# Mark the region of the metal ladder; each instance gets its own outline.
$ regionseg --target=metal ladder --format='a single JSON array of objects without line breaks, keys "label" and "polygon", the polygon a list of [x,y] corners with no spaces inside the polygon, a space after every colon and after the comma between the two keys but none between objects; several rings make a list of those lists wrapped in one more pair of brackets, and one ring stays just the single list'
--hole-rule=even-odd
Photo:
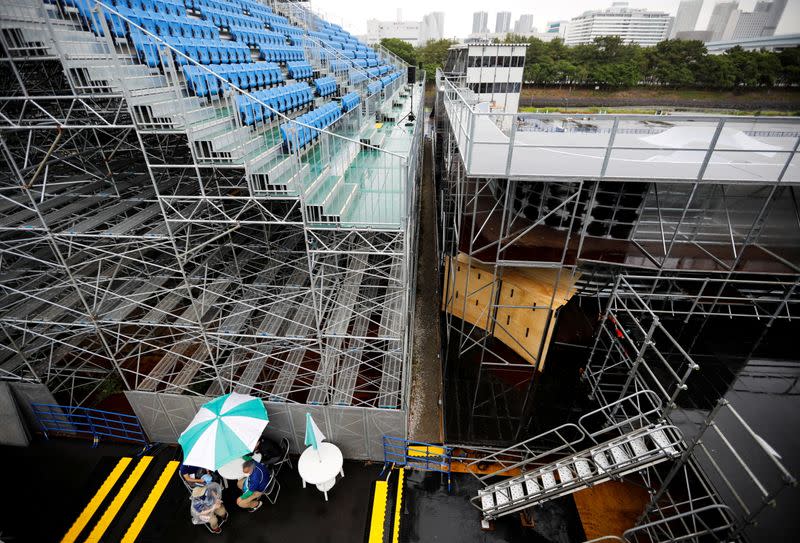
[{"label": "metal ladder", "polygon": [[[618,479],[626,475],[680,456],[683,446],[683,436],[677,427],[652,418],[659,418],[662,403],[654,392],[646,390],[638,392],[586,414],[579,419],[578,426],[584,437],[594,443],[582,450],[542,465],[541,460],[564,451],[565,446],[530,457],[478,479],[485,482],[487,478],[503,474],[515,474],[510,478],[485,486],[470,500],[487,520],[513,513],[612,479]],[[543,436],[537,436],[514,446],[511,450],[518,450]],[[474,463],[492,460],[491,456]],[[560,427],[544,434],[559,431]],[[593,424],[599,427],[592,431]]]}]

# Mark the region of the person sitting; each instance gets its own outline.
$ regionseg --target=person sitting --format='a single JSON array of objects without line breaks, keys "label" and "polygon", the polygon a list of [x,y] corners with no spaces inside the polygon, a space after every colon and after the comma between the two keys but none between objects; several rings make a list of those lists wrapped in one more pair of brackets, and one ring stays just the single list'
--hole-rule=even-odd
[{"label": "person sitting", "polygon": [[260,500],[270,483],[271,475],[268,469],[262,464],[251,459],[248,459],[243,462],[242,469],[246,476],[238,481],[238,486],[243,492],[241,496],[237,499],[237,505],[242,508],[254,512],[260,508],[262,504]]},{"label": "person sitting", "polygon": [[228,514],[222,501],[222,487],[217,483],[212,482],[203,486],[196,487],[192,490],[191,505],[192,524],[205,524],[210,531],[215,534],[221,533],[221,525],[228,519]]},{"label": "person sitting", "polygon": [[209,470],[203,468],[182,464],[179,466],[179,472],[181,476],[186,482],[191,489],[199,486],[203,486],[213,481]]},{"label": "person sitting", "polygon": [[259,452],[262,456],[260,462],[266,466],[270,466],[280,461],[283,457],[284,452],[280,444],[268,437],[262,435],[258,441],[254,450],[254,454]]}]

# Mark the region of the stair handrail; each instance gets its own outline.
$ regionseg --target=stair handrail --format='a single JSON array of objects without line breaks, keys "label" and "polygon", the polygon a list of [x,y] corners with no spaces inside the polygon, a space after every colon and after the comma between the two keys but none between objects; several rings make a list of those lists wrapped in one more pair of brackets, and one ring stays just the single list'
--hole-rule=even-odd
[{"label": "stair handrail", "polygon": [[[658,424],[642,429],[634,430],[625,435],[635,434],[639,438],[660,431],[667,435],[674,432],[673,438],[664,446],[659,445],[649,451],[647,456],[631,457],[626,461],[607,467],[599,466],[593,457],[600,449],[613,447],[616,441],[620,443],[626,442],[618,437],[577,452],[567,457],[539,466],[535,470],[492,484],[491,492],[505,492],[508,499],[508,503],[496,504],[487,510],[482,507],[480,489],[479,494],[470,498],[470,503],[488,517],[493,517],[499,513],[508,514],[531,505],[529,500],[514,501],[510,493],[510,485],[519,484],[519,477],[533,475],[546,471],[557,472],[558,468],[578,460],[585,462],[589,465],[590,474],[586,476],[575,473],[573,478],[564,484],[541,490],[537,496],[536,503],[574,492],[581,488],[594,484],[598,481],[610,479],[615,480],[631,470],[644,469],[654,458],[673,456],[677,456],[677,451],[668,452],[666,447],[681,448],[683,443],[681,430],[673,425]],[[658,451],[668,453],[660,456],[653,454]]]},{"label": "stair handrail", "polygon": [[[467,464],[467,471],[488,487],[486,480],[530,464],[547,456],[559,453],[565,449],[569,449],[571,453],[576,453],[573,446],[583,441],[586,437],[584,431],[574,423],[566,423],[541,433],[516,444],[471,462]],[[553,435],[561,440],[562,444],[541,453],[528,446],[533,442]],[[496,462],[504,466],[500,469],[489,474],[479,475],[472,467],[484,462]],[[512,454],[523,455],[523,459],[510,465],[505,465],[502,458],[503,454]],[[561,433],[568,428],[576,430],[579,437],[571,440],[565,438]]]},{"label": "stair handrail", "polygon": [[[96,0],[96,5],[109,11],[158,43],[176,55],[184,59],[193,66],[201,68],[204,72],[216,78],[219,82],[254,101],[270,111],[277,117],[295,125],[353,143],[381,152],[399,159],[405,164],[406,158],[402,155],[349,138],[323,128],[318,128],[289,117],[273,108],[261,100],[222,77],[169,44],[158,36],[151,33],[121,14],[102,0]],[[102,22],[105,23],[105,19],[101,18]]]},{"label": "stair handrail", "polygon": [[[662,420],[663,406],[660,396],[652,390],[644,389],[604,405],[581,416],[578,420],[577,424],[593,442],[597,443],[596,437],[613,430],[618,430],[624,426],[628,425],[632,426],[636,421],[647,421],[650,415],[657,415],[657,420]],[[605,415],[606,424],[599,430],[592,432],[587,428],[586,423],[588,419],[599,414]],[[623,419],[616,421],[612,416],[622,407],[625,414],[624,407],[625,403],[630,403],[636,410],[636,416],[627,416]],[[641,400],[651,403],[646,410],[641,409]]]}]

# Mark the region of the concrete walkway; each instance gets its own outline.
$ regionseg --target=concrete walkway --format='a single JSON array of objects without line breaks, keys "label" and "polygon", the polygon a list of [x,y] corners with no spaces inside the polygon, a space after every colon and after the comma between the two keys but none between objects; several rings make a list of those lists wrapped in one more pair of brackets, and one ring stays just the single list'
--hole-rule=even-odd
[{"label": "concrete walkway", "polygon": [[409,418],[409,436],[411,440],[442,444],[444,437],[441,406],[442,390],[442,369],[440,357],[440,327],[438,263],[436,240],[437,231],[435,189],[432,167],[433,154],[430,140],[424,142],[424,157],[420,196],[419,222],[413,352]]}]

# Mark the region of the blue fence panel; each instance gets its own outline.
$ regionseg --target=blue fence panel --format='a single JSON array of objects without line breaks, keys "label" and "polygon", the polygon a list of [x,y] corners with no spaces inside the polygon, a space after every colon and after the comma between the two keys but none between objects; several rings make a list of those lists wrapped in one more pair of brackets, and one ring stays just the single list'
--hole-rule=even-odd
[{"label": "blue fence panel", "polygon": [[55,432],[82,437],[92,437],[94,446],[103,438],[139,443],[148,447],[149,442],[142,428],[138,418],[134,415],[75,406],[65,406],[54,404],[31,403],[32,410],[46,437],[49,432]]}]

